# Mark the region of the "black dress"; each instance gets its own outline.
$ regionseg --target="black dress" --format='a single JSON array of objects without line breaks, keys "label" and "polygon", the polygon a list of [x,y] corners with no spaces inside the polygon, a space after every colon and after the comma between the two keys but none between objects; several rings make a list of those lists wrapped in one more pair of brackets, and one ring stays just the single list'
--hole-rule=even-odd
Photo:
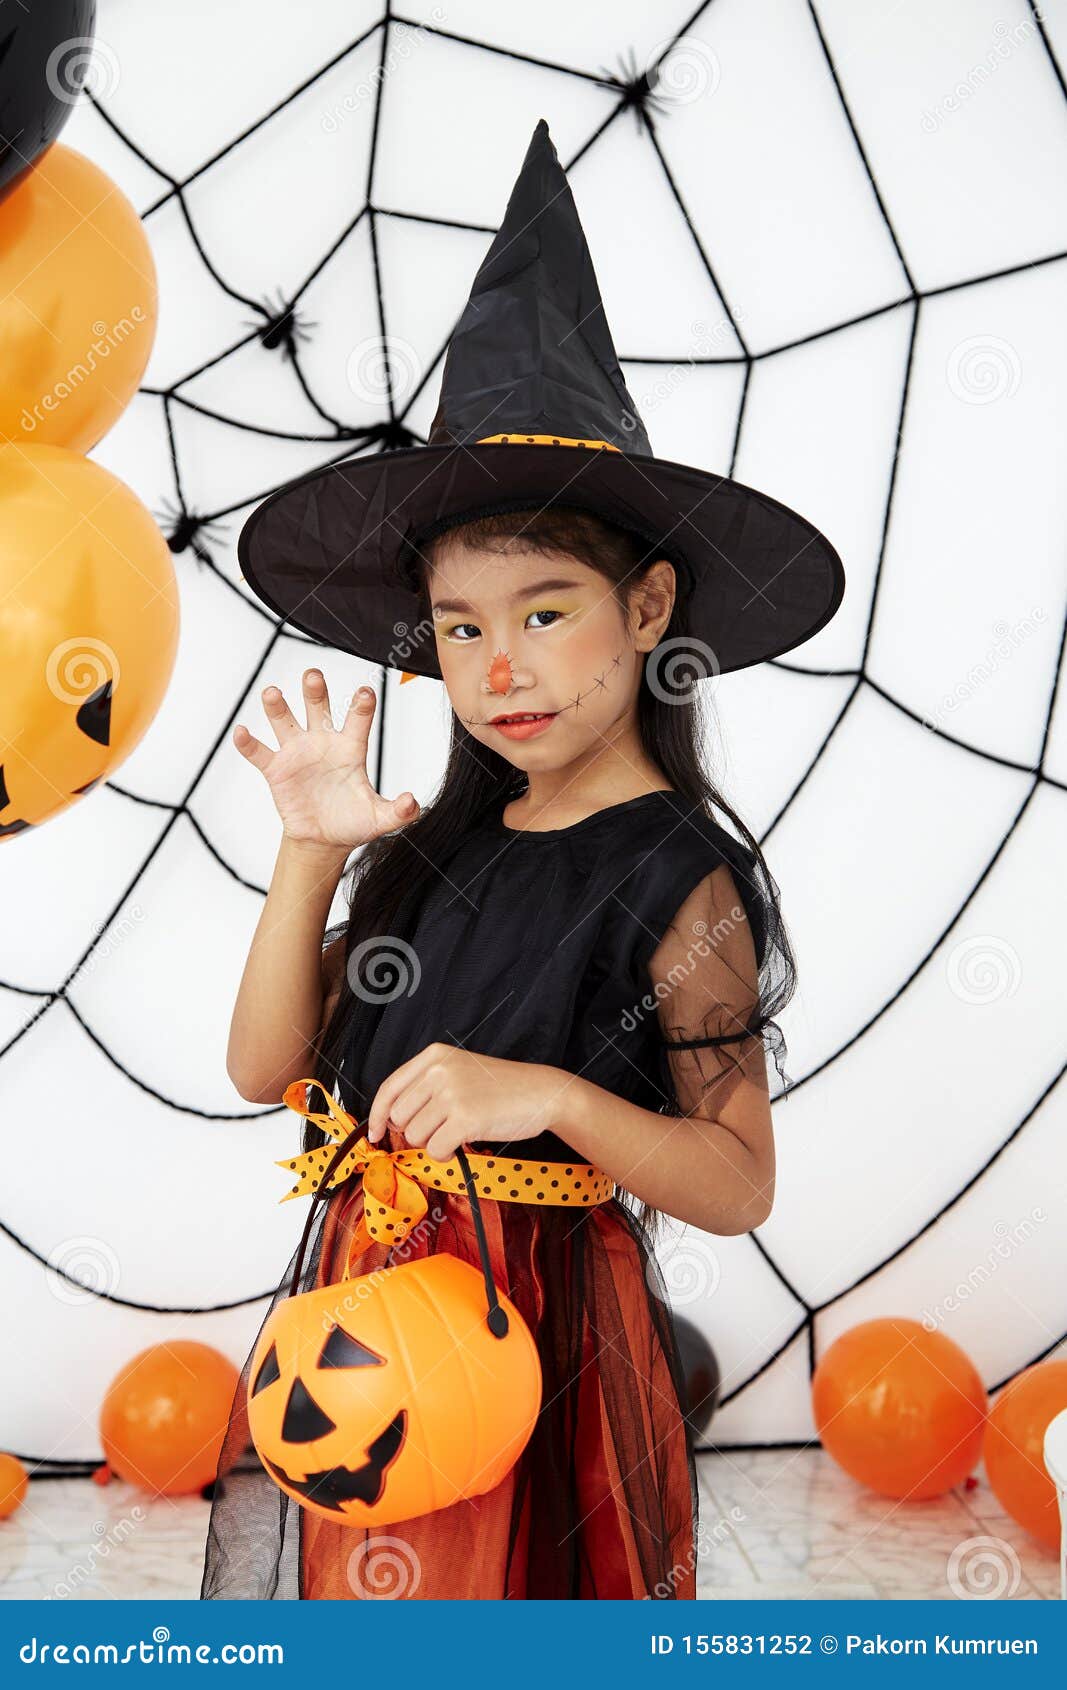
[{"label": "black dress", "polygon": [[[238,1385],[212,1504],[201,1597],[208,1598],[674,1598],[695,1596],[697,1485],[669,1297],[650,1237],[627,1197],[578,1212],[514,1202],[482,1203],[495,1277],[535,1332],[544,1376],[543,1403],[533,1435],[512,1471],[490,1493],[377,1532],[335,1524],[289,1500],[254,1459],[244,1411],[251,1352]],[[699,1104],[735,1035],[727,984],[739,967],[730,947],[751,943],[758,962],[766,952],[768,904],[752,876],[748,848],[674,791],[656,791],[609,807],[567,828],[518,832],[491,815],[457,842],[405,938],[418,962],[418,986],[378,1007],[362,1004],[345,1063],[340,1102],[361,1120],[381,1083],[400,1064],[436,1039],[492,1056],[559,1067],[652,1111],[679,1114]],[[337,1281],[363,1202],[357,1178],[320,1203],[299,1289]],[[467,1197],[435,1191],[416,1254],[443,1248],[479,1263]],[[515,1155],[564,1162],[580,1158],[555,1134],[515,1142]],[[388,1264],[388,1249],[375,1243],[352,1266],[356,1274]],[[661,972],[674,963],[670,988],[653,989],[648,966],[658,946]],[[701,942],[731,904],[733,940]],[[495,1156],[507,1147],[488,1140],[470,1147]],[[404,1139],[390,1128],[381,1145],[401,1149]],[[289,1291],[292,1262],[270,1307]]]}]

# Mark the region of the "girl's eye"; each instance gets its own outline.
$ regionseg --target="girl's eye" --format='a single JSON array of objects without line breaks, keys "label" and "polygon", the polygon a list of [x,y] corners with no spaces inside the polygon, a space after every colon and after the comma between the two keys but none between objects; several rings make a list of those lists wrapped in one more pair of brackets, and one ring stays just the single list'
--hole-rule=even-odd
[{"label": "girl's eye", "polygon": [[[468,643],[481,632],[476,625],[472,623],[456,624],[445,632],[444,637],[459,643]],[[560,617],[565,613],[550,609],[531,611],[528,621],[535,617],[547,617],[555,619]],[[551,621],[534,625],[542,627],[554,625]],[[470,636],[466,635],[462,630],[471,630]]]}]

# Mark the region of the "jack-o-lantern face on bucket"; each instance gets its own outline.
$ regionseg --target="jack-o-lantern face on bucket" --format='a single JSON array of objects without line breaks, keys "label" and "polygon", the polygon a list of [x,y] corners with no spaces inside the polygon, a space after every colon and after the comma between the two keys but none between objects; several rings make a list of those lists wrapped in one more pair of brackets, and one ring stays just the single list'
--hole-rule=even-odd
[{"label": "jack-o-lantern face on bucket", "polygon": [[280,1303],[267,1320],[253,1356],[248,1385],[249,1426],[255,1449],[280,1488],[306,1507],[337,1522],[357,1526],[392,1524],[486,1492],[505,1476],[529,1439],[541,1403],[541,1371],[533,1335],[508,1298],[498,1297],[508,1316],[508,1333],[498,1338],[487,1328],[484,1278],[472,1265],[448,1253],[442,1253],[293,1296]]},{"label": "jack-o-lantern face on bucket", "polygon": [[[386,1468],[399,1452],[406,1432],[407,1411],[400,1409],[383,1432],[367,1446],[367,1460],[357,1468],[333,1467],[311,1474],[301,1481],[272,1461],[266,1461],[278,1482],[302,1495],[339,1512],[342,1503],[358,1500],[371,1505],[379,1502]],[[338,1430],[300,1375],[296,1376],[286,1399],[281,1430],[282,1440],[296,1450],[306,1443],[317,1442]],[[385,1358],[373,1353],[337,1325],[324,1339],[314,1368],[342,1368],[385,1365]],[[281,1378],[276,1344],[272,1344],[251,1386],[254,1395]]]}]

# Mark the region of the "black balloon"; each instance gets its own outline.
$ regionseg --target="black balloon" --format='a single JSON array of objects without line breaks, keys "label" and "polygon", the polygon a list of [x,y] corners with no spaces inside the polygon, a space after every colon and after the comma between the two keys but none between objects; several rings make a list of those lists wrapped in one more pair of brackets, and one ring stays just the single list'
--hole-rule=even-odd
[{"label": "black balloon", "polygon": [[5,6],[0,17],[0,199],[4,198],[32,166],[42,151],[59,135],[80,92],[89,66],[95,26],[96,0],[29,0],[29,4]]},{"label": "black balloon", "polygon": [[720,1390],[720,1370],[715,1356],[708,1341],[696,1327],[679,1316],[674,1314],[674,1325],[686,1386],[687,1404],[684,1415],[695,1440],[705,1432],[718,1405]]}]

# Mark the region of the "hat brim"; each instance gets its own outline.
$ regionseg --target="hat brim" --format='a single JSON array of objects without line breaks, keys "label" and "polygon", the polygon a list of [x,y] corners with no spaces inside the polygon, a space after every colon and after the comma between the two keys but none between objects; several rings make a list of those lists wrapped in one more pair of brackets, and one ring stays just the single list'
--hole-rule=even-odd
[{"label": "hat brim", "polygon": [[691,574],[685,629],[711,649],[718,673],[740,669],[785,653],[812,637],[831,619],[843,597],[845,578],[841,559],[825,536],[797,512],[738,481],[663,459],[608,449],[512,443],[435,445],[345,459],[288,482],[259,505],[242,527],[237,547],[241,574],[257,596],[288,624],[322,642],[372,662],[440,679],[433,625],[425,622],[417,591],[405,584],[397,563],[427,529],[459,514],[560,504],[588,509],[646,538]]}]

